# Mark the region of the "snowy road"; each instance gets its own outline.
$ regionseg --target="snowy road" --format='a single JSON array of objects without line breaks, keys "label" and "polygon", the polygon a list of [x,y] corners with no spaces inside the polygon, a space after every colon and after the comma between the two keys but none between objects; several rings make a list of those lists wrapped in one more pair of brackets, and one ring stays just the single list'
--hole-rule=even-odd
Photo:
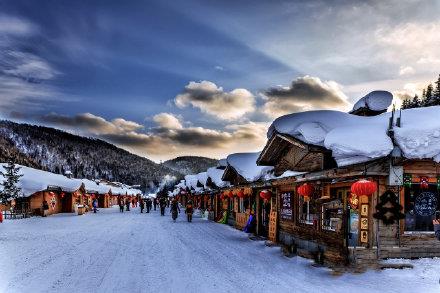
[{"label": "snowy road", "polygon": [[279,249],[266,247],[264,243],[249,240],[246,234],[226,226],[195,218],[192,224],[185,223],[181,214],[177,223],[172,223],[170,216],[160,217],[158,211],[151,214],[140,214],[138,210],[120,214],[116,208],[102,210],[97,214],[78,216],[63,214],[44,218],[10,221],[0,225],[0,292],[231,292],[439,292],[440,259],[413,261],[415,269],[372,271],[362,274],[347,274],[337,277],[331,275],[327,269],[311,267],[310,261],[297,257],[290,259],[283,257]]}]

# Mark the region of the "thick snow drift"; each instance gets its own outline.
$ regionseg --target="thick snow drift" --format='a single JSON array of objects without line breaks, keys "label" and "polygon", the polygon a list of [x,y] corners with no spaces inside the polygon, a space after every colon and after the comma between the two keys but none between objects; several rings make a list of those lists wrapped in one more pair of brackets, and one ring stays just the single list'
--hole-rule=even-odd
[{"label": "thick snow drift", "polygon": [[263,166],[259,166],[255,163],[261,152],[257,152],[255,153],[238,153],[232,154],[227,157],[227,163],[236,170],[238,174],[242,176],[243,178],[249,182],[257,181],[264,178],[269,172],[273,170],[273,167]]},{"label": "thick snow drift", "polygon": [[373,91],[368,94],[362,98],[356,103],[355,104],[353,108],[353,111],[357,110],[361,108],[366,108],[375,111],[383,111],[388,109],[388,108],[391,104],[393,99],[393,95],[389,92],[388,91],[376,90],[378,91]]},{"label": "thick snow drift", "polygon": [[[21,168],[19,172],[22,176],[19,181],[18,185],[21,189],[22,194],[25,198],[37,192],[47,190],[48,186],[59,187],[62,191],[67,192],[73,192],[79,189],[82,185],[82,181],[78,179],[70,179],[62,175],[52,173],[19,165],[16,165]],[[3,166],[7,165],[3,162],[0,166],[1,170],[4,171]],[[0,174],[0,181],[3,182],[4,178]]]},{"label": "thick snow drift", "polygon": [[229,186],[231,184],[227,181],[223,181],[222,178],[224,171],[223,169],[219,169],[215,167],[212,167],[207,170],[208,179],[209,177],[213,183],[218,187],[220,188]]},{"label": "thick snow drift", "polygon": [[[363,117],[337,111],[330,111],[313,111],[291,114],[280,117],[273,122],[268,131],[268,138],[275,133],[287,134],[309,144],[323,146],[332,151],[339,166],[347,165],[366,161],[381,157],[386,156],[393,150],[393,143],[387,132],[391,113],[385,113],[372,117]],[[396,144],[401,148],[405,157],[416,159],[432,158],[439,162],[440,158],[440,121],[437,117],[440,113],[440,106],[403,110],[401,127],[393,126]]]}]

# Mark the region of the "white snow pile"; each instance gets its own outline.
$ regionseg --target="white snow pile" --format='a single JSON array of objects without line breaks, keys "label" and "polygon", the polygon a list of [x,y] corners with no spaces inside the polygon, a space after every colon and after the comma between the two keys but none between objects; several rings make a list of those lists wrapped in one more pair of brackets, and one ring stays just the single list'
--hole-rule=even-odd
[{"label": "white snow pile", "polygon": [[375,111],[383,111],[388,109],[388,108],[391,104],[393,99],[393,95],[390,92],[386,91],[376,90],[378,91],[373,91],[368,94],[362,98],[356,103],[355,104],[352,111],[358,110],[358,109],[362,108],[366,108]]},{"label": "white snow pile", "polygon": [[215,167],[212,167],[207,170],[208,179],[209,177],[213,183],[218,187],[221,188],[229,186],[231,184],[227,181],[223,181],[222,178],[224,171],[223,169],[219,169]]},{"label": "white snow pile", "polygon": [[255,153],[236,153],[232,154],[227,157],[227,161],[228,165],[235,169],[237,173],[243,177],[246,181],[251,182],[257,181],[261,179],[265,179],[266,175],[272,171],[274,167],[264,166],[259,166],[255,163],[261,152],[257,152]]},{"label": "white snow pile", "polygon": [[433,158],[436,162],[440,162],[440,106],[435,106],[431,107],[411,109],[402,111],[402,120],[401,127],[394,127],[395,139],[396,142],[403,152],[404,156],[411,159],[428,158]]},{"label": "white snow pile", "polygon": [[220,159],[217,164],[217,167],[223,167],[223,168],[227,167],[227,160],[225,159]]},{"label": "white snow pile", "polygon": [[199,192],[203,190],[203,188],[197,186],[198,178],[197,174],[193,175],[186,175],[185,178],[185,183],[187,187],[191,189],[191,188],[197,192]]},{"label": "white snow pile", "polygon": [[85,189],[87,193],[91,193],[106,194],[110,192],[111,188],[110,186],[103,184],[99,184],[96,182],[91,180],[85,179],[81,179],[81,180],[84,184]]},{"label": "white snow pile", "polygon": [[[19,165],[15,165],[21,168],[19,174],[23,175],[20,179],[18,185],[21,189],[22,194],[25,198],[37,192],[47,190],[48,186],[56,187],[60,188],[63,192],[73,192],[79,189],[82,185],[82,181],[78,179],[72,179],[65,177],[65,176],[23,166]],[[1,163],[0,166],[1,170],[4,172],[3,166],[8,165],[5,163]],[[3,182],[4,178],[0,174],[0,181]]]},{"label": "white snow pile", "polygon": [[[322,146],[332,151],[333,155],[339,166],[343,166],[367,161],[386,156],[393,150],[393,144],[391,139],[387,134],[390,112],[371,117],[363,117],[337,111],[323,110],[325,111],[313,111],[290,114],[277,118],[270,127],[268,133],[269,138],[275,133],[287,134],[308,144]],[[394,126],[395,136],[395,141],[403,152],[404,157],[415,159],[432,158],[440,162],[440,119],[436,119],[440,112],[440,106],[403,110],[401,127]]]},{"label": "white snow pile", "polygon": [[202,172],[197,174],[197,179],[200,184],[203,185],[206,190],[207,186],[206,185],[208,177],[207,172]]}]

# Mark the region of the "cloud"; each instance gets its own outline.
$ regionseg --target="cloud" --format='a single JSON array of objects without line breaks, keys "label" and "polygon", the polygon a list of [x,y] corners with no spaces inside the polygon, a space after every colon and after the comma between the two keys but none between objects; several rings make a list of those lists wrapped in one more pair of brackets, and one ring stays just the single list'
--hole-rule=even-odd
[{"label": "cloud", "polygon": [[159,127],[169,129],[182,129],[183,127],[181,123],[178,118],[176,118],[173,114],[167,113],[162,113],[155,115],[153,118],[153,120]]},{"label": "cloud", "polygon": [[235,120],[241,118],[246,114],[255,111],[255,98],[252,93],[245,89],[235,89],[229,92],[224,91],[222,87],[218,87],[215,83],[208,81],[195,82],[191,81],[185,88],[184,92],[176,96],[174,102],[180,109],[190,105],[201,110],[201,111],[221,120]]},{"label": "cloud", "polygon": [[99,116],[89,113],[78,114],[74,116],[68,116],[55,113],[52,113],[39,117],[38,121],[50,124],[73,130],[79,130],[81,133],[97,135],[118,134],[126,134],[143,128],[143,126],[135,122],[126,120],[121,118],[117,118],[111,121],[109,121]]},{"label": "cloud", "polygon": [[399,75],[401,76],[406,75],[411,75],[415,73],[415,71],[413,67],[409,66],[401,66],[399,71]]},{"label": "cloud", "polygon": [[22,36],[31,34],[35,32],[36,30],[36,26],[28,21],[24,19],[18,17],[6,15],[4,14],[0,14],[0,35],[18,35]]},{"label": "cloud", "polygon": [[317,77],[305,76],[294,79],[289,87],[274,87],[267,90],[263,93],[263,97],[265,100],[262,110],[268,117],[275,118],[289,113],[307,110],[324,109],[334,109],[347,110],[349,107],[348,99],[341,89],[340,85],[333,81],[322,81]]},{"label": "cloud", "polygon": [[262,148],[266,139],[267,123],[260,123],[232,124],[227,126],[225,130],[218,130],[201,127],[185,127],[176,116],[170,113],[160,113],[154,116],[153,120],[157,125],[145,130],[139,123],[118,118],[109,121],[99,116],[89,113],[78,114],[74,116],[69,116],[53,113],[39,117],[39,122],[68,130],[85,135],[89,135],[115,144],[137,154],[157,160],[169,159],[181,155],[199,155],[213,157],[223,157],[233,151],[256,151]]},{"label": "cloud", "polygon": [[[51,66],[48,61],[40,57],[35,53],[29,51],[28,44],[33,37],[37,37],[39,33],[38,27],[26,19],[12,16],[0,15],[0,111],[4,112],[9,111],[23,111],[27,109],[37,110],[43,108],[43,103],[49,100],[64,100],[71,99],[60,94],[55,87],[47,84],[42,84],[43,82],[53,80],[60,73]],[[48,107],[47,103],[44,107]]]}]

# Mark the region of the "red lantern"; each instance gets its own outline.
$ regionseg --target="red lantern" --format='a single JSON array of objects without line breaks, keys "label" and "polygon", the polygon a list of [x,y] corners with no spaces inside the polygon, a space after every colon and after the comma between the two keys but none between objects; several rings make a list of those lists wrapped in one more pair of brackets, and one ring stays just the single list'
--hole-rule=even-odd
[{"label": "red lantern", "polygon": [[223,193],[220,195],[220,198],[221,200],[225,200],[227,196]]},{"label": "red lantern", "polygon": [[364,179],[362,179],[352,184],[351,189],[351,193],[352,193],[358,196],[365,195],[371,195],[375,193],[377,189],[377,183],[375,182]]},{"label": "red lantern", "polygon": [[244,192],[241,190],[240,190],[237,195],[239,198],[244,198],[245,196]]},{"label": "red lantern", "polygon": [[428,189],[429,187],[429,181],[427,177],[421,177],[420,180],[420,188],[423,189]]},{"label": "red lantern", "polygon": [[61,192],[60,195],[61,198],[64,198],[65,193],[63,192]]},{"label": "red lantern", "polygon": [[300,196],[306,197],[310,197],[314,194],[315,190],[315,189],[312,184],[307,183],[305,183],[298,187],[297,191]]},{"label": "red lantern", "polygon": [[232,199],[234,196],[233,192],[231,190],[230,192],[229,190],[228,197]]},{"label": "red lantern", "polygon": [[271,200],[270,199],[272,195],[272,192],[269,190],[262,190],[260,193],[260,197],[265,201]]}]

